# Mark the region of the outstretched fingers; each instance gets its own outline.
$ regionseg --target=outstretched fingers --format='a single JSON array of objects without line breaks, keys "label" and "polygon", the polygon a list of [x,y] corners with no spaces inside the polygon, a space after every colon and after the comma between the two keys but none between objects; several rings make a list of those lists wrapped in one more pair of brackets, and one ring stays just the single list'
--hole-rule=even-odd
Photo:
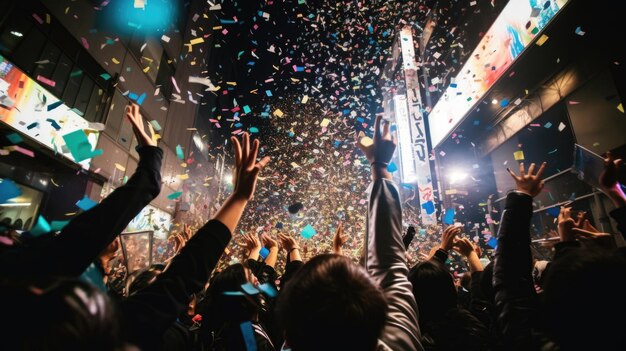
[{"label": "outstretched fingers", "polygon": [[377,115],[375,120],[375,124],[374,139],[377,140],[381,139],[382,135],[381,134],[380,124],[381,126],[382,117],[381,115]]},{"label": "outstretched fingers", "polygon": [[236,168],[240,168],[242,163],[242,149],[241,145],[239,141],[236,137],[231,137],[231,141],[233,144],[235,156],[235,160]]}]

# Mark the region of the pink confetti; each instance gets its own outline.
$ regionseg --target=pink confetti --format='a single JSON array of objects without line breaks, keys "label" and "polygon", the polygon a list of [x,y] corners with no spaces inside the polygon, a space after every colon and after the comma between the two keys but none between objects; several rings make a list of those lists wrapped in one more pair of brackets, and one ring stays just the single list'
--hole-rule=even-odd
[{"label": "pink confetti", "polygon": [[82,45],[86,48],[84,49],[89,49],[89,45],[86,39],[87,38],[82,37],[80,38],[82,43]]},{"label": "pink confetti", "polygon": [[26,149],[16,145],[12,145],[14,146],[11,146],[13,150],[23,154],[30,157],[35,157],[35,155],[33,151]]},{"label": "pink confetti", "polygon": [[56,82],[44,77],[40,75],[39,75],[35,78],[39,81],[52,87],[54,87],[56,86]]},{"label": "pink confetti", "polygon": [[180,94],[181,92],[174,77],[171,77],[172,82],[177,92]]},{"label": "pink confetti", "polygon": [[42,18],[35,13],[33,13],[32,17],[36,19],[35,20],[41,24],[45,23],[44,22]]}]

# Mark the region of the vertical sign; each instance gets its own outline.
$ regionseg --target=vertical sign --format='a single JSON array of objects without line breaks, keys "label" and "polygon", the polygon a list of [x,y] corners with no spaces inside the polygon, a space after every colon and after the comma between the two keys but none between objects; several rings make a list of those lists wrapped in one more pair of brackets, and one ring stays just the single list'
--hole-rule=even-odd
[{"label": "vertical sign", "polygon": [[405,78],[408,108],[411,143],[414,155],[413,159],[419,193],[419,199],[421,211],[421,217],[423,224],[429,225],[436,224],[435,203],[427,143],[426,138],[425,124],[422,112],[423,111],[418,78],[413,37],[411,27],[406,25],[400,32],[400,40],[402,52],[403,67]]},{"label": "vertical sign", "polygon": [[407,99],[405,95],[397,95],[393,97],[395,118],[397,128],[398,142],[398,151],[400,159],[400,169],[402,182],[407,183],[414,183],[416,180],[416,163],[414,159],[414,151],[412,141],[411,130],[409,118],[409,113],[407,105]]}]

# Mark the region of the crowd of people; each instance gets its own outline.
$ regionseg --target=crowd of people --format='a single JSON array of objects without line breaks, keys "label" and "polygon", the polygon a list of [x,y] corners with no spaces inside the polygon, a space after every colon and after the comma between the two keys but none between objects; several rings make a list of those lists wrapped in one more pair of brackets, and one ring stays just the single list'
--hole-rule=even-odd
[{"label": "crowd of people", "polygon": [[[259,157],[260,142],[246,133],[231,139],[235,162],[234,187],[213,218],[195,230],[186,224],[170,243],[173,256],[165,265],[155,265],[127,277],[121,294],[110,294],[111,262],[120,245],[118,236],[137,213],[160,193],[162,151],[144,124],[137,106],[128,106],[126,114],[139,141],[140,161],[132,177],[95,207],[79,215],[57,233],[35,237],[5,233],[0,248],[0,295],[4,303],[1,332],[3,349],[12,350],[396,350],[624,350],[626,345],[620,319],[626,312],[626,303],[621,295],[626,287],[626,259],[624,249],[616,247],[613,235],[599,232],[582,214],[572,218],[571,209],[562,207],[557,221],[560,242],[556,244],[552,261],[537,263],[531,253],[530,228],[534,197],[542,191],[544,165],[519,165],[519,172],[509,171],[517,187],[507,195],[499,229],[494,260],[484,266],[481,247],[463,235],[461,226],[423,229],[403,226],[401,192],[387,169],[397,146],[388,123],[377,116],[372,140],[360,139],[357,144],[369,163],[371,181],[365,191],[366,207],[359,227],[348,228],[337,218],[330,247],[308,250],[295,234],[263,219],[264,211],[254,211],[258,229],[235,235],[249,202],[257,196],[257,179],[275,155]],[[616,178],[621,161],[607,154],[600,184],[617,209],[611,213],[621,233],[626,233],[626,196]],[[464,259],[468,273],[457,278],[446,265],[453,252]],[[225,251],[234,236],[244,257],[235,263]],[[432,245],[428,255],[408,256],[411,245]],[[358,230],[366,232],[361,242],[350,237]],[[427,237],[436,243],[414,242],[415,238]]]}]

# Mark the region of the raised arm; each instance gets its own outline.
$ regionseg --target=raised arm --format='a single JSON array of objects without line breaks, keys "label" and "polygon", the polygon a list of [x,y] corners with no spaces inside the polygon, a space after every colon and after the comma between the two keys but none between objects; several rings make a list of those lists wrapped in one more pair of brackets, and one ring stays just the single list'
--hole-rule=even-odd
[{"label": "raised arm", "polygon": [[618,181],[618,175],[619,169],[622,164],[622,159],[614,159],[609,151],[605,160],[605,169],[600,178],[600,183],[605,194],[609,197],[616,207],[610,214],[618,223],[618,229],[622,235],[626,237],[626,195],[625,195],[621,185]]},{"label": "raised arm", "polygon": [[340,222],[338,226],[334,235],[332,245],[333,243],[333,252],[340,255],[343,254],[343,246],[347,241],[348,237],[343,233],[343,222]]},{"label": "raised arm", "polygon": [[3,256],[0,260],[0,270],[3,275],[36,276],[79,276],[116,237],[121,233],[135,216],[159,194],[161,187],[161,176],[160,171],[163,152],[157,145],[156,139],[146,133],[138,106],[134,105],[126,108],[126,117],[130,120],[139,145],[137,149],[140,159],[136,170],[126,184],[116,189],[98,205],[72,219],[68,225],[44,247],[30,248],[12,257]]},{"label": "raised arm", "polygon": [[389,132],[389,123],[384,125],[381,132],[381,117],[377,116],[375,126],[374,142],[370,145],[364,144],[362,139],[359,145],[371,164],[372,170],[372,183],[370,187],[370,194],[368,210],[367,249],[365,265],[367,270],[378,283],[383,290],[388,303],[389,310],[385,328],[380,338],[387,346],[394,350],[422,350],[418,323],[416,302],[411,290],[411,285],[407,278],[408,270],[405,258],[405,249],[402,239],[402,217],[399,193],[386,168],[394,152],[396,144]]},{"label": "raised arm", "polygon": [[252,198],[258,174],[269,161],[268,157],[256,163],[256,157],[259,146],[257,139],[250,148],[248,135],[244,132],[243,143],[243,151],[237,139],[233,138],[236,152],[236,175],[234,192],[225,202],[213,219],[206,224],[188,241],[179,254],[175,256],[167,270],[157,277],[154,283],[132,295],[122,305],[123,316],[126,323],[125,330],[130,341],[143,349],[154,349],[162,334],[186,308],[191,294],[201,291],[231,238],[231,234],[235,229],[248,201]]},{"label": "raised arm", "polygon": [[523,162],[521,163],[519,176],[508,170],[516,183],[517,190],[508,194],[502,217],[495,257],[493,276],[493,284],[498,315],[498,322],[504,338],[505,347],[518,350],[525,350],[531,348],[533,320],[536,310],[536,295],[533,284],[532,275],[532,259],[530,247],[530,225],[532,214],[532,200],[541,190],[544,184],[541,177],[545,168],[545,162],[534,174],[535,164],[531,164],[526,175]]}]

